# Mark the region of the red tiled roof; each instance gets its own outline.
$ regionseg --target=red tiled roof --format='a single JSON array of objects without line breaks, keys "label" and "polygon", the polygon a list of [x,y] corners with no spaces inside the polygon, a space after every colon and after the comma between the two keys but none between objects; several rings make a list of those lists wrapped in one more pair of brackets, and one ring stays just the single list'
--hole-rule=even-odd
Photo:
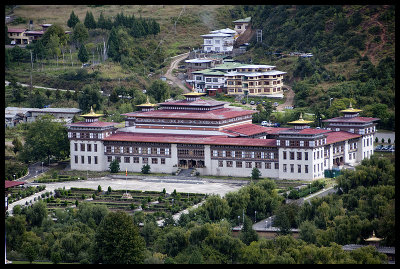
[{"label": "red tiled roof", "polygon": [[380,120],[379,118],[365,117],[336,117],[334,118],[323,120],[323,122],[345,122],[350,123],[348,122],[361,123],[371,122],[375,121]]},{"label": "red tiled roof", "polygon": [[25,184],[25,182],[19,181],[11,181],[5,180],[5,189],[10,188],[16,186]]},{"label": "red tiled roof", "polygon": [[194,144],[217,145],[226,145],[249,146],[262,146],[269,147],[276,146],[276,139],[265,139],[243,138],[230,138],[226,136],[217,136],[183,135],[149,134],[120,132],[103,139],[105,141],[119,141],[142,142],[171,143],[184,144]]},{"label": "red tiled roof", "polygon": [[8,32],[17,33],[21,33],[27,31],[24,29],[10,28],[8,28]]},{"label": "red tiled roof", "polygon": [[168,109],[162,110],[157,110],[131,113],[121,114],[127,116],[131,116],[143,118],[166,118],[187,119],[196,119],[215,120],[219,120],[233,118],[240,116],[249,115],[256,113],[256,111],[250,110],[236,110],[228,108],[219,109],[208,111],[179,110],[172,110]]},{"label": "red tiled roof", "polygon": [[361,137],[361,135],[343,131],[332,131],[328,133],[326,133],[327,138],[327,144],[329,144],[347,140],[355,138]]},{"label": "red tiled roof", "polygon": [[85,122],[81,121],[83,122],[78,122],[69,124],[69,126],[78,127],[106,127],[116,125],[119,123],[113,122],[103,122],[99,121],[91,122]]},{"label": "red tiled roof", "polygon": [[186,100],[182,100],[167,102],[159,103],[160,106],[202,106],[214,106],[223,105],[224,103],[224,102],[212,100],[209,100],[197,99],[193,101]]},{"label": "red tiled roof", "polygon": [[283,130],[290,129],[288,128],[287,128],[266,127],[254,124],[244,124],[240,125],[226,128],[221,130],[231,134],[234,133],[241,135],[245,135],[249,136],[262,133],[272,134],[276,134],[281,131]]}]

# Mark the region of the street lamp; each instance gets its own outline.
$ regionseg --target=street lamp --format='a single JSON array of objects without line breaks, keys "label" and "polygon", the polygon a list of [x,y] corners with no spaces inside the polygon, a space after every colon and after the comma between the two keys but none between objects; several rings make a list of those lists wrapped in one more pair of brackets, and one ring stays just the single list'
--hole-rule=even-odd
[{"label": "street lamp", "polygon": [[331,105],[331,100],[335,99],[334,98],[330,98],[330,107]]},{"label": "street lamp", "polygon": [[42,164],[42,174],[43,172],[43,162],[41,162]]},{"label": "street lamp", "polygon": [[15,173],[13,176],[14,178],[14,182],[16,178],[16,177]]},{"label": "street lamp", "polygon": [[256,212],[258,211],[255,211],[255,223],[256,221]]}]

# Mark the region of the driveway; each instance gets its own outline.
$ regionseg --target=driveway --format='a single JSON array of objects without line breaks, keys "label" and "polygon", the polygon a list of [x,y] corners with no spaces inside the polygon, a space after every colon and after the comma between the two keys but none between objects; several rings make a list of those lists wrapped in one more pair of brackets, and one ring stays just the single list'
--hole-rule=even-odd
[{"label": "driveway", "polygon": [[180,88],[184,90],[185,93],[189,92],[189,91],[186,87],[182,82],[182,81],[172,74],[172,72],[174,69],[178,69],[178,66],[179,62],[188,57],[189,53],[189,52],[182,54],[174,57],[171,63],[169,68],[165,74],[165,77],[169,80],[171,81]]},{"label": "driveway", "polygon": [[288,106],[293,106],[295,93],[293,91],[291,87],[287,85],[284,85],[283,88],[287,88],[288,89],[285,93],[286,98],[285,103],[278,105],[276,108],[277,111],[282,111]]}]

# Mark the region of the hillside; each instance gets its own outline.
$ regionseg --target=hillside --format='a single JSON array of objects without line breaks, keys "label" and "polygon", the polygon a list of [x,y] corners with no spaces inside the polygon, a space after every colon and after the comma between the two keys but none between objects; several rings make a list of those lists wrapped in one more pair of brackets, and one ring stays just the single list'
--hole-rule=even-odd
[{"label": "hillside", "polygon": [[[113,5],[80,6],[74,5],[51,6],[36,6],[22,5],[14,8],[12,13],[20,24],[8,24],[9,27],[26,27],[29,20],[33,20],[35,27],[42,23],[60,24],[65,30],[72,30],[66,25],[72,10],[83,21],[87,11],[91,11],[97,21],[101,13],[107,18],[114,18],[120,14],[137,18],[154,18],[160,26],[160,31],[156,36],[151,35],[140,38],[126,38],[127,33],[119,33],[119,39],[125,41],[117,56],[118,61],[108,60],[94,70],[88,70],[88,74],[82,74],[71,68],[62,70],[54,58],[39,63],[50,68],[47,72],[42,72],[38,63],[34,62],[33,84],[76,90],[87,84],[98,83],[105,93],[109,93],[119,85],[141,89],[147,89],[153,80],[166,73],[170,61],[169,57],[188,52],[191,48],[200,48],[203,40],[200,36],[212,30],[229,27],[233,28],[233,21],[245,17],[252,17],[253,31],[260,28],[263,32],[262,42],[256,42],[255,35],[251,40],[248,52],[235,58],[239,61],[258,64],[271,64],[286,72],[285,84],[291,86],[296,95],[295,100],[296,112],[308,112],[323,118],[337,116],[340,109],[346,108],[351,100],[353,105],[364,109],[363,116],[380,117],[379,128],[394,130],[395,98],[395,15],[394,6],[382,5],[319,6],[273,5],[256,6],[196,5]],[[30,55],[27,54],[21,66],[17,65],[10,69],[6,69],[6,78],[10,75],[16,76],[20,82],[30,83]],[[100,29],[89,30],[89,38],[87,46],[91,47],[93,52],[97,45],[108,39],[111,31]],[[313,54],[313,58],[284,57],[278,53],[288,54],[292,52],[308,52]],[[72,56],[77,60],[77,50],[72,47]],[[65,79],[73,77],[74,81]]]},{"label": "hillside", "polygon": [[[249,51],[237,58],[243,61],[272,64],[287,72],[286,84],[292,85],[296,94],[295,101],[296,107],[315,114],[317,119],[338,116],[339,110],[346,108],[351,100],[353,104],[363,109],[363,115],[381,118],[378,128],[390,129],[394,130],[395,98],[395,15],[394,6],[383,5],[377,6],[281,6],[235,6],[231,11],[233,19],[251,16],[254,29],[260,29],[264,32],[262,42],[257,42],[254,36]],[[290,57],[285,57],[292,52],[301,52],[314,54],[312,58]]]}]

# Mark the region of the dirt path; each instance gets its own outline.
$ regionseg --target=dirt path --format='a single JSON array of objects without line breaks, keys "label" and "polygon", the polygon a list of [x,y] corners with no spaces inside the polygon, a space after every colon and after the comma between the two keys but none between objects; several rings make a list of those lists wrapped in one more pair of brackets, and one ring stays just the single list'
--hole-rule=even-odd
[{"label": "dirt path", "polygon": [[293,91],[291,87],[287,85],[283,86],[289,90],[285,92],[286,99],[285,103],[278,105],[276,109],[278,111],[282,111],[288,106],[293,106],[295,93]]},{"label": "dirt path", "polygon": [[172,74],[172,72],[174,69],[178,69],[178,66],[179,62],[189,56],[189,52],[188,52],[177,56],[175,56],[175,57],[171,63],[171,64],[165,75],[165,77],[180,88],[184,90],[184,92],[189,92],[188,88],[182,83],[182,81]]}]

